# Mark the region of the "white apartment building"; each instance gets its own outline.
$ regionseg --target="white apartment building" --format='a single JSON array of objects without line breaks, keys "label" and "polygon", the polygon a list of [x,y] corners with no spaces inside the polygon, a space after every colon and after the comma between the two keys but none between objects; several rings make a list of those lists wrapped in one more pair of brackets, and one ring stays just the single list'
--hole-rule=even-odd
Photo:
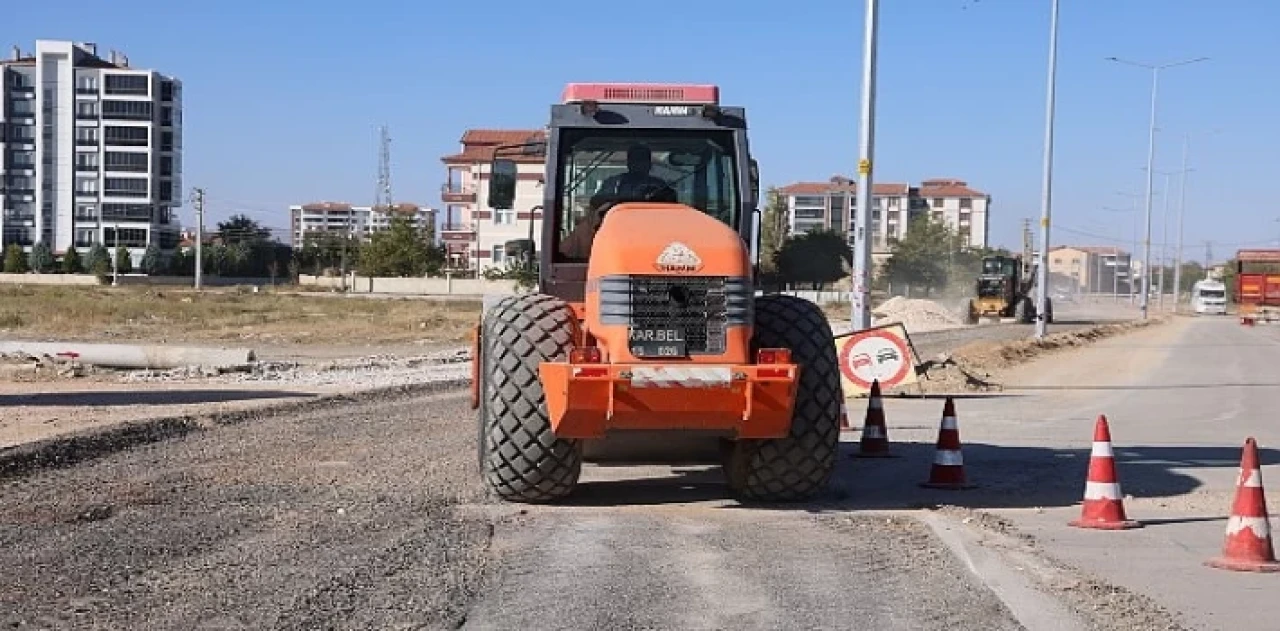
[{"label": "white apartment building", "polygon": [[494,149],[499,146],[543,142],[545,134],[537,130],[468,130],[461,138],[461,152],[441,158],[447,169],[447,179],[442,188],[443,216],[441,235],[452,269],[476,270],[506,266],[506,243],[529,238],[531,221],[534,241],[540,252],[542,247],[542,211],[534,209],[543,203],[545,171],[543,152],[534,152],[508,156],[517,163],[517,186],[513,209],[494,211],[487,205],[487,188]]},{"label": "white apartment building", "polygon": [[[964,181],[945,179],[930,179],[917,186],[900,183],[873,183],[871,228],[873,258],[882,259],[889,257],[891,239],[904,238],[911,220],[927,212],[933,219],[942,221],[963,236],[970,247],[987,247],[989,233],[987,218],[990,196],[970,188]],[[836,175],[827,182],[798,182],[778,189],[787,201],[789,228],[792,234],[799,234],[822,227],[847,235],[851,224],[856,218],[856,181]]]},{"label": "white apartment building", "polygon": [[178,79],[153,70],[131,67],[128,58],[114,51],[105,58],[99,56],[96,44],[37,39],[34,53],[24,53],[19,46],[0,65],[0,198],[0,248],[16,243],[28,250],[37,242],[46,241],[59,256],[72,247],[86,251],[96,241],[113,249],[117,244],[129,248],[137,266],[148,244],[157,243],[167,253],[178,245],[180,227],[175,213],[182,199],[182,85]]},{"label": "white apartment building", "polygon": [[[296,249],[302,248],[306,235],[327,232],[342,235],[349,235],[362,240],[368,239],[372,233],[389,227],[393,213],[388,213],[386,206],[357,206],[343,202],[316,202],[290,206],[292,247]],[[394,214],[409,217],[418,229],[435,228],[437,210],[411,203],[396,203],[393,210]]]}]

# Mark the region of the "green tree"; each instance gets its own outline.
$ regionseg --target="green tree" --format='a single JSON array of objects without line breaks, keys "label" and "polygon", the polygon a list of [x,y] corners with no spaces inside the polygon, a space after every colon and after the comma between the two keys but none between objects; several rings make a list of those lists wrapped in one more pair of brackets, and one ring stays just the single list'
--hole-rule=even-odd
[{"label": "green tree", "polygon": [[21,246],[11,243],[5,248],[5,252],[3,269],[5,273],[24,273],[29,270],[28,259]]},{"label": "green tree", "polygon": [[885,266],[884,274],[888,281],[895,285],[922,288],[926,294],[951,286],[968,288],[969,282],[979,271],[981,258],[999,251],[987,249],[970,248],[965,245],[963,237],[942,222],[934,220],[926,214],[911,218],[904,236],[890,241],[891,255]]},{"label": "green tree", "polygon": [[131,273],[133,270],[132,258],[127,248],[123,246],[119,246],[116,250],[115,258],[116,260],[116,272],[122,274]]},{"label": "green tree", "polygon": [[360,251],[359,270],[362,275],[374,277],[423,277],[433,270],[438,272],[443,263],[443,253],[440,249],[431,247],[424,234],[414,226],[413,222],[403,216],[392,217],[388,229],[375,232],[369,242]]},{"label": "green tree", "polygon": [[225,221],[217,223],[217,231],[221,235],[223,242],[229,245],[240,243],[258,244],[270,241],[271,237],[270,229],[264,227],[257,221],[243,214],[237,214],[232,216]]},{"label": "green tree", "polygon": [[852,254],[843,235],[828,229],[818,229],[787,238],[777,253],[774,262],[781,277],[787,284],[808,284],[814,289],[820,289],[823,284],[837,281],[848,274],[845,265],[852,266]]},{"label": "green tree", "polygon": [[30,253],[29,260],[30,269],[38,273],[51,273],[56,267],[56,259],[54,254],[48,244],[45,241],[41,240],[35,243]]},{"label": "green tree", "polygon": [[141,270],[144,274],[151,275],[159,275],[163,270],[163,263],[162,252],[158,243],[153,241],[145,248],[141,263]]},{"label": "green tree", "polygon": [[67,250],[62,259],[61,263],[63,272],[69,274],[79,274],[84,271],[82,262],[78,251],[74,246]]},{"label": "green tree", "polygon": [[110,256],[107,249],[100,243],[94,243],[90,248],[85,261],[85,267],[88,272],[99,276],[103,276],[110,273],[111,269],[111,263]]},{"label": "green tree", "polygon": [[168,273],[177,276],[186,276],[194,274],[194,255],[181,248],[177,248],[169,259],[168,268]]},{"label": "green tree", "polygon": [[760,257],[760,263],[761,271],[766,274],[775,274],[778,270],[776,260],[779,253],[787,240],[789,229],[787,199],[776,187],[770,187],[766,194],[768,201],[761,218]]}]

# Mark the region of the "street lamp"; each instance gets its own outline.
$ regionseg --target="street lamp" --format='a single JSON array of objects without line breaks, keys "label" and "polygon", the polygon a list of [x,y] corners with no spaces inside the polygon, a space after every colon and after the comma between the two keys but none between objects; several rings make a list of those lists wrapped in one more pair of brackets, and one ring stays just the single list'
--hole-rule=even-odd
[{"label": "street lamp", "polygon": [[1057,48],[1058,32],[1059,0],[1051,0],[1050,35],[1047,78],[1046,115],[1044,135],[1043,182],[1040,241],[1037,268],[1036,321],[1035,336],[1038,340],[1046,335],[1047,323],[1045,315],[1048,304],[1048,253],[1050,240],[1052,197],[1053,151],[1056,91]]},{"label": "street lamp", "polygon": [[878,20],[878,0],[866,0],[864,25],[863,75],[861,103],[859,160],[856,193],[857,212],[855,219],[855,226],[851,226],[850,237],[853,242],[853,274],[851,278],[850,308],[851,331],[868,329],[871,325],[870,302],[870,293],[872,261],[871,253],[871,216],[873,211],[872,180],[872,168],[874,152],[876,79],[876,63]]},{"label": "street lamp", "polygon": [[1207,60],[1208,56],[1161,64],[1150,64],[1122,59],[1112,56],[1105,59],[1114,62],[1152,70],[1151,105],[1150,109],[1149,140],[1146,184],[1144,253],[1142,295],[1140,301],[1140,310],[1142,319],[1148,318],[1150,271],[1151,214],[1154,169],[1157,103],[1160,70]]},{"label": "street lamp", "polygon": [[[1188,173],[1195,170],[1188,167],[1189,144],[1192,133],[1184,133],[1183,141],[1182,162],[1180,181],[1180,198],[1178,212],[1177,235],[1177,242],[1175,254],[1174,286],[1175,290],[1174,313],[1178,311],[1181,286],[1181,271],[1183,259],[1184,229],[1183,231],[1186,201],[1186,185]],[[1220,129],[1212,129],[1205,135],[1215,135],[1220,133]]]},{"label": "street lamp", "polygon": [[1169,202],[1172,196],[1170,192],[1171,186],[1171,177],[1177,172],[1171,171],[1156,170],[1156,173],[1164,176],[1164,185],[1162,189],[1163,202],[1162,219],[1162,237],[1160,243],[1160,254],[1159,258],[1160,276],[1158,280],[1158,307],[1162,312],[1164,308],[1165,280],[1166,272],[1165,266],[1168,253],[1168,245]]}]

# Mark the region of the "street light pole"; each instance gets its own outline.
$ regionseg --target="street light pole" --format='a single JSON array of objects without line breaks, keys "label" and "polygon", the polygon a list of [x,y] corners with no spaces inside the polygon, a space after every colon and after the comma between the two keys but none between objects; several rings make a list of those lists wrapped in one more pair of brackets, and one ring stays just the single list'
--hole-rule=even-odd
[{"label": "street light pole", "polygon": [[1175,252],[1174,275],[1174,296],[1173,309],[1174,313],[1178,313],[1181,288],[1181,273],[1183,250],[1183,218],[1185,213],[1186,193],[1186,188],[1188,173],[1189,134],[1184,134],[1180,180],[1180,186],[1177,225],[1177,243]]},{"label": "street light pole", "polygon": [[1036,326],[1034,336],[1038,339],[1045,337],[1047,330],[1046,312],[1048,303],[1048,270],[1047,261],[1050,240],[1052,197],[1053,149],[1055,114],[1059,0],[1051,0],[1050,39],[1048,60],[1045,135],[1043,167],[1042,200],[1039,252],[1037,263]]},{"label": "street light pole", "polygon": [[1209,59],[1204,57],[1157,65],[1124,60],[1113,56],[1107,58],[1107,60],[1148,69],[1152,71],[1152,79],[1148,153],[1147,157],[1145,203],[1145,229],[1143,255],[1143,272],[1142,293],[1140,299],[1140,313],[1143,320],[1148,319],[1150,277],[1152,197],[1154,172],[1157,102],[1160,71],[1167,68],[1194,63]]},{"label": "street light pole", "polygon": [[860,131],[860,155],[856,193],[855,228],[849,232],[853,241],[853,275],[851,279],[851,332],[871,327],[870,296],[872,257],[871,239],[872,191],[872,165],[874,156],[877,34],[878,28],[878,0],[866,0],[864,26],[863,74]]}]

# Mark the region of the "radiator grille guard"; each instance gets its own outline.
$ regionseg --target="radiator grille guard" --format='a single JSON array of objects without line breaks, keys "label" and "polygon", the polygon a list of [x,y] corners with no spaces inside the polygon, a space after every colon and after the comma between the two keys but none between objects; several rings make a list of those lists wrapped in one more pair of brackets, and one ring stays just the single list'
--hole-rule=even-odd
[{"label": "radiator grille guard", "polygon": [[690,355],[716,355],[725,353],[728,327],[749,325],[752,315],[753,292],[749,279],[740,277],[631,275],[627,276],[609,276],[599,279],[601,322],[607,325],[627,325],[630,334],[632,354],[638,357],[676,357]]}]

